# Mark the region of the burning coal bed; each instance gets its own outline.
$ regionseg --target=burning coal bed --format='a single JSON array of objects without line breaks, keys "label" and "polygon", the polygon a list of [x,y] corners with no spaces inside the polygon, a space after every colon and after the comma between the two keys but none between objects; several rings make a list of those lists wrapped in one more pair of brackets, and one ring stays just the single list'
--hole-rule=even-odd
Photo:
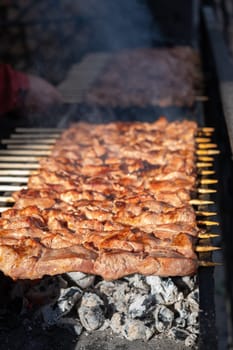
[{"label": "burning coal bed", "polygon": [[131,341],[140,339],[146,341],[154,337],[166,336],[174,340],[183,341],[185,347],[196,347],[199,330],[199,293],[196,276],[190,277],[162,278],[155,276],[144,276],[136,274],[114,281],[105,281],[95,276],[77,272],[73,272],[62,275],[50,277],[46,276],[37,282],[17,281],[11,291],[11,299],[19,298],[23,300],[21,313],[28,314],[30,309],[30,318],[32,322],[40,322],[45,330],[55,326],[67,328],[73,332],[78,337],[84,332],[90,333],[96,330],[109,330],[119,336]]}]

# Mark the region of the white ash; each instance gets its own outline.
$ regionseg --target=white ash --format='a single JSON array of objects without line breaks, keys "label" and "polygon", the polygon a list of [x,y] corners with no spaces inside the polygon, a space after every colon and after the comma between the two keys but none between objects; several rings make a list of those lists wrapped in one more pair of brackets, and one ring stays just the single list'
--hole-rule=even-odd
[{"label": "white ash", "polygon": [[183,298],[183,294],[182,293],[178,291],[178,288],[172,280],[171,278],[161,279],[160,277],[156,276],[148,276],[147,278],[146,276],[146,281],[151,288],[151,294],[155,295],[156,300],[158,304],[164,304],[166,305],[173,304],[177,301],[182,299]]},{"label": "white ash", "polygon": [[150,324],[147,327],[146,323],[138,319],[131,319],[130,317],[124,316],[120,313],[115,313],[112,318],[111,321],[110,326],[113,331],[117,334],[124,336],[127,339],[132,341],[133,340],[141,339],[145,341],[147,341],[153,336],[154,332],[154,326]]},{"label": "white ash", "polygon": [[[45,305],[40,308],[45,326],[55,325],[72,329],[78,336],[83,331],[91,332],[95,330],[104,330],[108,329],[120,336],[130,340],[140,339],[146,341],[153,337],[167,336],[173,339],[183,341],[185,346],[192,346],[197,343],[199,331],[199,292],[196,277],[161,278],[157,276],[144,276],[137,274],[113,281],[105,281],[97,277],[80,273],[63,274],[63,280],[58,280],[53,277],[49,278],[50,283],[46,282],[51,288],[53,280],[56,293],[58,284],[63,285],[56,300],[52,299]],[[40,282],[36,289],[40,291]],[[26,292],[30,296],[30,289]]]},{"label": "white ash", "polygon": [[69,272],[71,273],[66,273],[66,276],[72,280],[76,285],[83,289],[86,289],[90,287],[94,284],[95,278],[95,276],[94,275],[90,275],[80,272]]},{"label": "white ash", "polygon": [[44,322],[48,325],[53,325],[57,324],[60,319],[69,313],[76,304],[79,299],[80,299],[82,294],[82,290],[80,288],[76,287],[70,287],[72,288],[61,289],[60,291],[60,295],[55,303],[46,305],[41,308],[41,311],[43,316]]},{"label": "white ash", "polygon": [[129,305],[128,312],[131,318],[136,318],[145,317],[148,313],[154,309],[155,305],[155,299],[153,295],[136,295],[133,299],[132,303],[130,304]]},{"label": "white ash", "polygon": [[81,304],[79,305],[77,310],[81,323],[83,326],[87,331],[91,331],[99,329],[103,324],[105,320],[104,313],[104,303],[102,299],[97,295],[93,293],[85,293],[82,298]]},{"label": "white ash", "polygon": [[153,314],[155,321],[155,326],[157,331],[161,333],[166,331],[170,329],[172,326],[172,325],[174,318],[174,312],[164,305],[157,305],[153,313]]},{"label": "white ash", "polygon": [[150,287],[146,282],[146,277],[138,274],[135,274],[124,278],[129,284],[132,287],[136,288],[136,289],[141,291],[141,293],[145,292],[147,295],[150,291]]},{"label": "white ash", "polygon": [[109,304],[113,306],[116,311],[124,313],[127,313],[130,300],[130,299],[134,294],[131,290],[129,285],[126,281],[122,280],[118,280],[113,282],[103,281],[97,284],[97,289],[103,294],[107,297],[108,301]]}]

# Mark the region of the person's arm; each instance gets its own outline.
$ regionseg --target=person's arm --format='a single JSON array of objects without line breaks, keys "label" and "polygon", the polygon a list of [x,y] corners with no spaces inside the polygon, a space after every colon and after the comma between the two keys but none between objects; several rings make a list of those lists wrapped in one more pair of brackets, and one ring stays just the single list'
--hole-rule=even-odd
[{"label": "person's arm", "polygon": [[36,111],[45,111],[50,105],[62,103],[62,97],[58,90],[55,87],[45,80],[37,76],[29,74],[28,75],[18,71],[14,70],[10,65],[6,64],[0,64],[0,115],[16,110],[20,110],[26,113]]},{"label": "person's arm", "polygon": [[24,74],[13,69],[10,65],[6,64],[0,64],[0,115],[5,114],[13,110],[21,109],[23,105],[23,97],[25,93],[29,90],[29,80],[28,76]]}]

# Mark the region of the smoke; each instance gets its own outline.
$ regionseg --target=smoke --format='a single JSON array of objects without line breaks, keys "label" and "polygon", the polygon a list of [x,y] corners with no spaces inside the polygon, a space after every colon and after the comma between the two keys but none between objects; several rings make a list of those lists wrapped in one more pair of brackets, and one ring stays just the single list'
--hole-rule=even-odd
[{"label": "smoke", "polygon": [[151,46],[153,38],[153,20],[145,1],[139,0],[87,0],[78,2],[79,12],[88,18],[89,18],[89,23],[92,33],[90,45],[93,50],[114,50],[128,47],[145,46]]},{"label": "smoke", "polygon": [[[143,47],[152,47],[154,36],[158,37],[161,33],[155,24],[150,11],[145,0],[62,0],[55,6],[56,0],[36,4],[26,15],[25,20],[29,22],[25,27],[24,48],[26,48],[25,55],[25,66],[24,71],[40,76],[55,85],[59,85],[66,77],[72,65],[81,61],[84,56],[92,52],[101,51],[112,51],[126,48]],[[50,119],[54,120],[54,112],[52,117],[46,116],[46,122],[48,123]],[[34,123],[38,118],[31,116]],[[51,20],[47,21],[48,16]],[[59,22],[56,18],[60,18]]]}]

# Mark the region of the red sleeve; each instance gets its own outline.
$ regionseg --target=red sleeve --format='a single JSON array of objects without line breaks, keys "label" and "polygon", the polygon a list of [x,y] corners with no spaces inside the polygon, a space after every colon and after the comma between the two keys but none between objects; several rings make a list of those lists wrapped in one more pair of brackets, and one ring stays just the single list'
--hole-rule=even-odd
[{"label": "red sleeve", "polygon": [[22,100],[23,92],[28,91],[29,84],[28,77],[24,74],[20,72],[14,70],[10,65],[6,64],[0,64],[0,114],[4,114],[13,110],[17,109],[21,107],[23,102]]}]

